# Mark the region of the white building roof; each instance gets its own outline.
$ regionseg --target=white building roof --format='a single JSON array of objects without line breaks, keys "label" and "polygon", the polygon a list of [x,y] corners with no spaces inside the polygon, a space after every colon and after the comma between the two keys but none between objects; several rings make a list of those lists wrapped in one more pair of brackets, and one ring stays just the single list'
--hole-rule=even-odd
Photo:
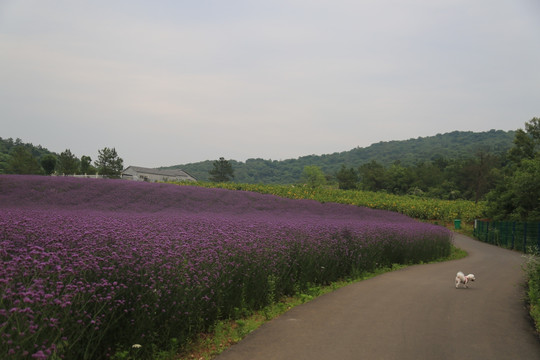
[{"label": "white building roof", "polygon": [[149,168],[133,166],[129,166],[129,167],[123,170],[123,172],[135,172],[139,174],[148,174],[169,177],[189,177],[195,179],[195,178],[186,172],[180,169],[161,169]]}]

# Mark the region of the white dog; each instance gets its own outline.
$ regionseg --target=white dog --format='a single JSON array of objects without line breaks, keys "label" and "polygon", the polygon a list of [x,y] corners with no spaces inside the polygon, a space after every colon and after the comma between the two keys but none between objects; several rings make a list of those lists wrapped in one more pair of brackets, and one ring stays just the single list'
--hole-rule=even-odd
[{"label": "white dog", "polygon": [[475,276],[472,274],[465,276],[463,272],[461,272],[461,271],[457,273],[455,280],[456,288],[458,288],[460,284],[464,284],[465,288],[468,288],[468,283],[471,281],[475,281]]}]

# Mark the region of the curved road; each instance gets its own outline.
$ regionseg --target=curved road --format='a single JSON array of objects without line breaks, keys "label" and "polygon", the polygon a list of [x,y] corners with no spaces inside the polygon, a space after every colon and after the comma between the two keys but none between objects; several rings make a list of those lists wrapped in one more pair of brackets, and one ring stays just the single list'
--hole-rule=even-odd
[{"label": "curved road", "polygon": [[[280,317],[265,324],[217,357],[218,360],[241,359],[279,360],[378,359],[521,359],[540,359],[540,341],[536,334],[524,303],[524,279],[521,266],[525,258],[519,253],[489,245],[455,233],[454,244],[470,254],[464,259],[434,264],[413,266],[353,284],[292,309]],[[457,271],[476,274],[476,281],[467,289],[455,289],[454,277]]]}]

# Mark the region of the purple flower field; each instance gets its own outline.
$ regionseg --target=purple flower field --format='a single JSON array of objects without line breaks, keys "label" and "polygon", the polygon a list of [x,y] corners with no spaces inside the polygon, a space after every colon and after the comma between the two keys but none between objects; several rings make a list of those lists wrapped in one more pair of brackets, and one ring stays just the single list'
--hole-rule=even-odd
[{"label": "purple flower field", "polygon": [[431,260],[450,254],[451,233],[444,228],[418,222],[400,214],[345,205],[290,199],[241,191],[111,180],[1,175],[0,183],[0,359],[38,358],[93,359],[108,358],[139,343],[144,357],[165,348],[176,338],[180,346],[198,333],[206,330],[219,319],[233,318],[243,311],[258,309],[284,296],[299,292],[313,284],[323,284],[394,263],[414,263]]}]

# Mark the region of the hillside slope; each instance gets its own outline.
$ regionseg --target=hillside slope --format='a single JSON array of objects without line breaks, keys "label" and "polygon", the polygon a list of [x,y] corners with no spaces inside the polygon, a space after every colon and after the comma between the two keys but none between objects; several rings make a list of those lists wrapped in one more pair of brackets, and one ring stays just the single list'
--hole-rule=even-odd
[{"label": "hillside slope", "polygon": [[[478,150],[498,154],[506,152],[512,145],[515,131],[492,130],[487,132],[468,132],[456,131],[449,133],[400,141],[380,142],[364,148],[358,147],[349,151],[323,155],[310,155],[281,161],[258,159],[249,159],[244,162],[230,160],[235,172],[235,182],[246,183],[290,184],[298,181],[305,166],[318,166],[327,174],[335,174],[342,165],[355,168],[374,160],[386,166],[396,161],[400,161],[402,165],[412,165],[419,162],[430,161],[439,157],[451,159],[472,157]],[[213,168],[213,161],[209,161],[172,166],[167,168],[181,168],[200,180],[208,180],[208,171]]]}]

